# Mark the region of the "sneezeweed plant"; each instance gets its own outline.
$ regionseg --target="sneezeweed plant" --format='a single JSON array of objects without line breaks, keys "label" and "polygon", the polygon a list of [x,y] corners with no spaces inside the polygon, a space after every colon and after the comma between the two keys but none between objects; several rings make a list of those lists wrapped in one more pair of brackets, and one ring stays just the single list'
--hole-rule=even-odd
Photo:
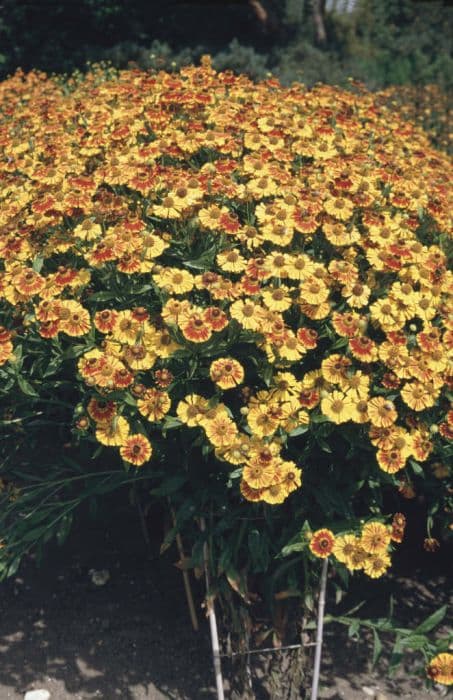
[{"label": "sneezeweed plant", "polygon": [[[435,527],[448,531],[451,500],[447,447],[453,433],[449,355],[453,344],[448,247],[449,158],[434,150],[419,129],[400,120],[368,92],[357,95],[326,86],[282,88],[274,78],[257,84],[242,76],[215,72],[206,58],[200,67],[188,67],[175,74],[93,70],[80,80],[63,82],[38,73],[17,74],[0,85],[1,212],[0,335],[1,388],[10,421],[21,422],[24,410],[46,411],[49,404],[73,406],[73,444],[89,444],[121,461],[126,473],[154,484],[154,494],[168,497],[194,546],[192,563],[200,562],[202,539],[189,524],[202,515],[209,518],[216,593],[233,589],[247,606],[264,599],[276,620],[277,606],[304,594],[316,577],[316,559],[331,556],[337,571],[378,578],[389,569],[394,546],[403,540],[405,520],[399,495],[418,494],[428,504],[427,539]],[[4,517],[3,574],[15,554],[14,517]],[[28,487],[10,464],[3,469],[22,488]],[[21,500],[21,490],[4,512],[11,514]],[[274,624],[274,634],[281,644],[283,625]]]}]

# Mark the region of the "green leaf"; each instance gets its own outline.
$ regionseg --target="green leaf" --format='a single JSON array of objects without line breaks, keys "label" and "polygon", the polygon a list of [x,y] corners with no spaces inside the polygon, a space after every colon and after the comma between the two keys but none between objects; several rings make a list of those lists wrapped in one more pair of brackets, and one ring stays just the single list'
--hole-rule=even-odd
[{"label": "green leaf", "polygon": [[47,365],[47,367],[43,375],[44,378],[48,377],[54,374],[60,369],[62,362],[61,357],[54,357]]},{"label": "green leaf", "polygon": [[173,429],[178,428],[182,425],[182,421],[175,417],[167,415],[164,420],[163,427],[165,430],[169,430]]},{"label": "green leaf", "polygon": [[306,542],[300,541],[302,542],[296,542],[292,544],[289,544],[283,547],[281,551],[281,555],[285,557],[295,552],[300,552],[304,550],[307,546]]},{"label": "green leaf", "polygon": [[373,628],[373,635],[374,643],[373,648],[372,665],[375,666],[382,652],[382,643],[378,634],[375,628]]},{"label": "green leaf", "polygon": [[413,650],[419,650],[424,648],[429,642],[428,638],[424,635],[416,634],[414,633],[405,638],[401,639],[401,647],[408,647]]},{"label": "green leaf", "polygon": [[62,518],[62,519],[59,527],[56,534],[57,541],[59,545],[62,545],[66,540],[72,525],[73,517],[73,513],[69,513]]},{"label": "green leaf", "polygon": [[287,435],[290,437],[296,437],[305,433],[309,430],[309,426],[307,425],[301,425],[292,431]]},{"label": "green leaf", "polygon": [[43,266],[44,258],[40,256],[36,256],[33,262],[32,267],[35,272],[40,273],[41,270]]},{"label": "green leaf", "polygon": [[104,301],[108,301],[116,298],[117,294],[113,292],[101,291],[102,292],[97,292],[89,295],[88,300],[89,301],[97,301],[95,302]]},{"label": "green leaf", "polygon": [[352,620],[348,628],[348,636],[351,638],[355,638],[356,640],[359,636],[360,624],[360,620],[356,619],[357,620]]},{"label": "green leaf", "polygon": [[447,612],[447,605],[444,605],[427,618],[420,624],[416,627],[414,631],[414,635],[418,635],[423,634],[429,632],[439,625],[444,618]]},{"label": "green leaf", "polygon": [[150,491],[151,494],[157,496],[167,496],[174,493],[180,489],[183,484],[187,481],[187,477],[184,475],[176,475],[163,481],[162,485]]},{"label": "green leaf", "polygon": [[22,376],[18,374],[17,380],[19,387],[23,393],[34,398],[38,398],[39,394],[37,392],[29,382]]},{"label": "green leaf", "polygon": [[22,556],[22,554],[18,554],[12,561],[8,568],[7,573],[7,577],[10,577],[16,574],[17,571],[21,562]]}]

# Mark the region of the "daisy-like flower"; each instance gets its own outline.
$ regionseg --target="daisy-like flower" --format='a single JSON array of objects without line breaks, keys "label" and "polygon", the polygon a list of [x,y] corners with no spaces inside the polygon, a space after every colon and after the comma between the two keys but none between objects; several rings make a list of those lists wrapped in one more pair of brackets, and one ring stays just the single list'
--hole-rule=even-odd
[{"label": "daisy-like flower", "polygon": [[210,366],[210,376],[213,382],[222,389],[227,389],[234,388],[243,382],[245,374],[242,365],[236,360],[232,358],[220,358],[220,359],[213,361]]},{"label": "daisy-like flower", "polygon": [[60,323],[59,328],[68,335],[72,337],[79,337],[87,334],[91,328],[91,321],[89,312],[76,301],[65,301],[61,303],[59,310]]},{"label": "daisy-like flower", "polygon": [[362,530],[361,539],[361,544],[366,551],[370,554],[372,554],[386,550],[389,544],[390,544],[391,536],[389,528],[382,523],[377,521],[373,521],[365,524]]},{"label": "daisy-like flower", "polygon": [[93,322],[95,326],[100,332],[105,333],[111,333],[115,327],[118,314],[115,310],[105,309],[104,310],[96,312],[94,316]]},{"label": "daisy-like flower", "polygon": [[254,435],[260,438],[267,437],[273,435],[279,426],[279,419],[274,409],[268,405],[261,404],[250,409],[249,410],[247,416],[247,422]]},{"label": "daisy-like flower", "polygon": [[348,374],[339,381],[340,388],[346,393],[351,396],[354,400],[365,399],[368,397],[370,378],[369,376],[364,374],[360,370],[352,374]]},{"label": "daisy-like flower", "polygon": [[392,401],[379,396],[371,398],[368,402],[368,415],[373,426],[384,428],[390,427],[397,420],[398,414]]},{"label": "daisy-like flower", "polygon": [[346,535],[337,536],[335,539],[335,543],[332,551],[337,560],[345,564],[347,563],[355,548],[360,545],[360,540],[355,535],[351,534],[344,534]]},{"label": "daisy-like flower", "polygon": [[237,300],[231,305],[229,310],[230,316],[241,324],[241,326],[247,330],[256,331],[261,328],[264,316],[262,307],[250,300],[242,301],[244,300]]},{"label": "daisy-like flower", "polygon": [[276,348],[280,357],[290,362],[293,362],[298,360],[307,352],[305,347],[294,334],[293,332],[288,330],[284,335],[282,341],[276,344]]},{"label": "daisy-like flower", "polygon": [[329,288],[320,280],[315,277],[309,277],[300,283],[300,302],[316,305],[321,304],[327,300],[329,296]]},{"label": "daisy-like flower", "polygon": [[399,471],[404,467],[407,459],[403,454],[403,453],[396,449],[391,449],[389,450],[378,450],[376,456],[380,468],[384,471],[391,474],[397,473]]},{"label": "daisy-like flower", "polygon": [[357,542],[354,546],[345,563],[347,568],[352,571],[361,570],[363,569],[368,557],[367,553],[363,547],[359,538],[357,538]]},{"label": "daisy-like flower", "polygon": [[358,334],[360,330],[362,322],[362,318],[358,314],[353,312],[346,313],[332,312],[332,324],[337,334],[342,337],[352,338]]},{"label": "daisy-like flower", "polygon": [[158,217],[161,217],[165,219],[179,219],[182,215],[182,211],[186,206],[184,202],[169,194],[164,196],[160,204],[153,205],[153,214]]},{"label": "daisy-like flower", "polygon": [[372,339],[364,335],[361,335],[357,337],[350,338],[349,343],[349,347],[353,356],[357,359],[363,362],[368,363],[376,361],[378,358],[378,352],[376,344]]},{"label": "daisy-like flower", "polygon": [[246,262],[245,260],[238,250],[232,249],[218,254],[216,259],[217,263],[222,270],[229,272],[236,273],[240,273],[244,271],[246,267]]},{"label": "daisy-like flower", "polygon": [[262,490],[260,500],[271,505],[277,505],[283,503],[286,499],[288,494],[284,483],[276,483]]},{"label": "daisy-like flower", "polygon": [[207,412],[209,406],[206,398],[196,394],[186,395],[185,399],[179,402],[176,412],[179,419],[184,423],[190,427],[194,427],[199,425],[200,418]]},{"label": "daisy-like flower", "polygon": [[235,424],[227,415],[220,414],[215,416],[212,419],[204,421],[204,428],[209,441],[216,447],[226,447],[237,439],[237,428]]},{"label": "daisy-like flower", "polygon": [[335,218],[342,221],[346,221],[350,219],[352,215],[354,209],[354,205],[352,201],[344,197],[328,198],[324,203],[324,208],[326,212]]},{"label": "daisy-like flower", "polygon": [[123,359],[132,370],[146,370],[152,368],[155,362],[157,355],[150,353],[144,345],[140,343],[135,343],[134,345],[128,346],[124,350],[122,357]]},{"label": "daisy-like flower", "polygon": [[240,487],[240,491],[243,497],[248,501],[253,502],[257,502],[262,500],[263,489],[253,489],[245,480],[241,480]]},{"label": "daisy-like flower", "polygon": [[136,466],[140,466],[149,461],[152,453],[152,448],[148,439],[141,434],[136,434],[132,435],[129,435],[120,448],[120,453],[123,460]]},{"label": "daisy-like flower", "polygon": [[45,287],[45,281],[41,275],[33,270],[26,268],[18,274],[14,276],[12,281],[15,288],[18,292],[24,296],[30,297],[38,294]]},{"label": "daisy-like flower", "polygon": [[89,402],[87,408],[88,413],[93,420],[97,423],[110,423],[115,415],[116,414],[117,406],[115,402],[111,401],[105,401],[92,398]]},{"label": "daisy-like flower", "polygon": [[382,576],[389,568],[391,563],[389,555],[383,551],[379,551],[373,554],[372,554],[366,558],[364,562],[363,569],[365,574],[372,578],[378,578]]},{"label": "daisy-like flower", "polygon": [[221,309],[217,307],[213,306],[214,307],[208,307],[204,312],[204,318],[207,323],[211,325],[212,330],[218,332],[224,329],[228,324],[228,317],[226,313]]},{"label": "daisy-like flower", "polygon": [[337,424],[343,423],[352,419],[353,400],[350,396],[338,391],[333,391],[333,392],[321,400],[321,412],[333,422]]},{"label": "daisy-like flower", "polygon": [[340,383],[344,378],[351,364],[351,360],[344,356],[337,354],[333,354],[322,361],[321,366],[322,375],[328,382],[335,383]]},{"label": "daisy-like flower", "polygon": [[434,395],[429,390],[429,386],[417,381],[407,382],[401,390],[401,396],[406,404],[415,411],[419,412],[434,405],[435,401]]},{"label": "daisy-like flower", "polygon": [[436,683],[450,686],[453,685],[453,653],[445,652],[436,655],[429,663],[426,671],[429,678]]},{"label": "daisy-like flower", "polygon": [[335,537],[332,531],[328,529],[320,529],[313,533],[309,543],[309,548],[314,555],[319,558],[326,558],[332,553],[335,545]]},{"label": "daisy-like flower", "polygon": [[137,399],[137,407],[140,413],[151,422],[158,422],[167,414],[171,407],[171,400],[167,393],[151,388],[145,391],[141,398]]},{"label": "daisy-like flower", "polygon": [[268,287],[264,289],[261,294],[264,303],[270,310],[279,312],[287,310],[291,305],[292,301],[287,287]]},{"label": "daisy-like flower", "polygon": [[133,316],[132,311],[128,310],[119,311],[116,317],[113,332],[113,337],[122,343],[133,344],[136,342],[137,336],[141,328],[141,324]]},{"label": "daisy-like flower", "polygon": [[244,465],[242,476],[246,483],[254,489],[259,489],[268,487],[276,480],[277,472],[275,461],[267,465],[261,465],[255,462]]},{"label": "daisy-like flower", "polygon": [[122,417],[115,416],[110,422],[103,422],[99,424],[96,430],[96,438],[99,443],[106,446],[120,446],[124,444],[130,432],[130,427],[126,419]]},{"label": "daisy-like flower", "polygon": [[157,273],[153,275],[154,282],[161,288],[166,290],[168,293],[180,295],[188,293],[193,289],[194,283],[193,275],[185,270],[177,268],[163,268]]},{"label": "daisy-like flower", "polygon": [[316,348],[318,341],[318,335],[317,330],[305,327],[302,327],[297,330],[296,336],[297,338],[307,350]]},{"label": "daisy-like flower", "polygon": [[397,543],[401,543],[403,541],[406,524],[406,517],[401,513],[395,513],[392,520],[391,529],[391,540]]},{"label": "daisy-like flower", "polygon": [[212,336],[212,327],[206,320],[202,311],[194,310],[184,314],[179,321],[180,328],[185,338],[194,343],[199,343],[206,342]]},{"label": "daisy-like flower", "polygon": [[365,306],[368,302],[371,293],[371,289],[365,284],[355,282],[354,284],[345,286],[342,291],[342,295],[345,297],[349,305],[354,308],[361,308]]},{"label": "daisy-like flower", "polygon": [[297,467],[293,461],[283,461],[279,467],[279,481],[285,488],[286,492],[286,496],[301,487],[302,481],[302,470]]}]

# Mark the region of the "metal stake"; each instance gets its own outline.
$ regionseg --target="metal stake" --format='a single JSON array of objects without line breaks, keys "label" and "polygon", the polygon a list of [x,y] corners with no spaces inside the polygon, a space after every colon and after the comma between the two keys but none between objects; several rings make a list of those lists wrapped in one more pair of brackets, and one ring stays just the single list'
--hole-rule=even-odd
[{"label": "metal stake", "polygon": [[[211,643],[215,676],[216,680],[217,696],[217,700],[224,700],[224,691],[220,655],[220,650],[217,625],[217,621],[215,612],[214,601],[208,605],[208,614],[210,626]],[[209,554],[207,541],[205,541],[203,546],[204,564],[206,587],[207,594],[210,588],[209,565]],[[204,517],[200,518],[200,528],[202,532],[206,532],[206,525]]]},{"label": "metal stake", "polygon": [[326,557],[323,562],[320,584],[320,589],[318,609],[318,615],[316,641],[316,646],[311,694],[311,700],[317,700],[318,696],[318,691],[320,672],[321,658],[323,638],[323,629],[326,594],[327,575],[328,563],[328,558]]}]

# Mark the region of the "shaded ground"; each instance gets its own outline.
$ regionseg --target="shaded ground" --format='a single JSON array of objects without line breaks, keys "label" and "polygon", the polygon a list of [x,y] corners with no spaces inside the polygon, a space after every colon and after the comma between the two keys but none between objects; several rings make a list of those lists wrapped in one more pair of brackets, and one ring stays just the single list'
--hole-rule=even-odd
[{"label": "shaded ground", "polygon": [[[135,511],[129,511],[127,520],[118,517],[118,525],[84,525],[83,530],[74,533],[64,548],[50,551],[40,569],[30,561],[18,576],[0,586],[0,700],[22,700],[24,691],[35,688],[48,688],[53,700],[164,700],[201,700],[214,697],[208,625],[200,610],[201,631],[197,634],[192,631],[186,605],[181,574],[171,563],[178,558],[175,551],[162,558],[144,557],[144,545]],[[387,700],[401,699],[426,700],[442,696],[441,691],[428,691],[418,678],[408,676],[408,668],[389,680],[384,661],[375,672],[369,668],[370,647],[366,640],[356,642],[349,640],[345,629],[333,624],[326,629],[326,644],[320,697],[332,700],[364,700],[381,691]],[[429,575],[421,573],[416,583],[402,576],[387,580],[366,591],[368,602],[361,614],[384,615],[390,591],[397,600],[395,616],[406,624],[422,619],[447,600],[446,572],[428,567]],[[92,569],[108,569],[111,578],[103,587],[95,587],[88,572]],[[353,604],[364,594],[358,585],[347,602]],[[127,533],[120,529],[123,522],[128,522]]]}]

